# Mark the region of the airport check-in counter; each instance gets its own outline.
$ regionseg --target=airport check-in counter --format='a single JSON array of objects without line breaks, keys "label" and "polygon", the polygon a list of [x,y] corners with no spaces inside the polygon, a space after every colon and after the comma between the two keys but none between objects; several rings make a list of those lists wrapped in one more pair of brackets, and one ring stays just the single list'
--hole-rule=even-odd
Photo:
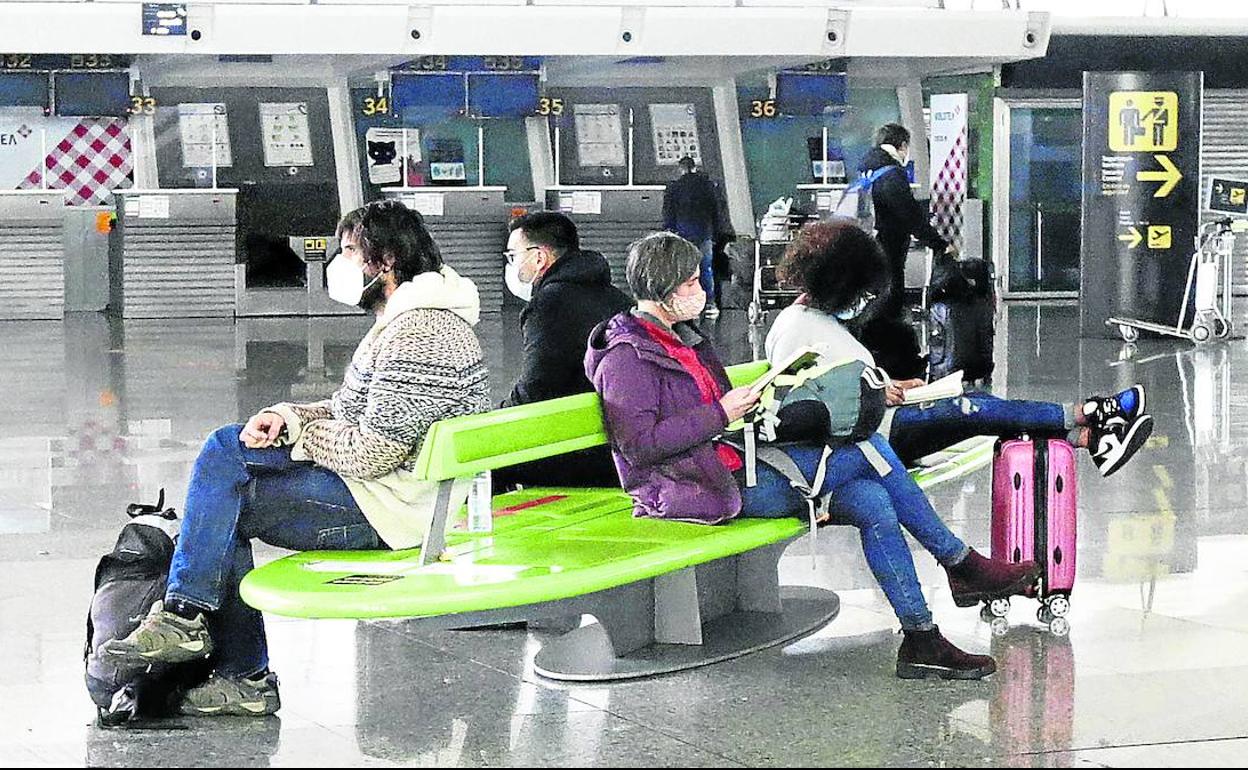
[{"label": "airport check-in counter", "polygon": [[505,258],[502,253],[506,248],[509,221],[513,205],[505,201],[506,187],[451,187],[387,188],[382,191],[386,199],[398,199],[411,209],[421,212],[446,264],[475,283],[479,292],[482,312],[500,312],[503,306]]},{"label": "airport check-in counter", "polygon": [[166,189],[162,190],[126,190],[117,192],[117,234],[110,253],[111,303],[114,311],[126,318],[179,318],[234,317],[236,309],[235,265],[236,261],[236,215],[237,189]]},{"label": "airport check-in counter", "polygon": [[363,310],[338,303],[329,297],[326,280],[326,268],[339,249],[339,238],[327,235],[288,236],[287,244],[302,266],[299,286],[249,286],[246,262],[240,259],[235,266],[236,314],[240,317],[287,317],[363,315]]},{"label": "airport check-in counter", "polygon": [[65,208],[63,192],[53,190],[0,192],[0,320],[63,318],[65,297],[65,251],[64,240]]},{"label": "airport check-in counter", "polygon": [[545,201],[547,210],[565,213],[576,222],[582,247],[586,249],[601,252],[610,264],[614,284],[627,292],[625,272],[629,245],[638,239],[650,233],[664,229],[662,211],[664,186],[598,187],[574,186],[548,187]]}]

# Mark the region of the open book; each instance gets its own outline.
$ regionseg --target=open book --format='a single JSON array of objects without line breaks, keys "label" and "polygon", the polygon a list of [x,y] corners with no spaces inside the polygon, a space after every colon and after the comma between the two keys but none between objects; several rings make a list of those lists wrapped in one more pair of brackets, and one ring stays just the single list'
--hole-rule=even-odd
[{"label": "open book", "polygon": [[905,391],[904,398],[904,404],[913,404],[957,397],[963,395],[963,371],[959,370],[945,377],[925,385]]},{"label": "open book", "polygon": [[801,347],[784,359],[776,363],[767,373],[751,384],[750,388],[753,393],[760,394],[767,388],[776,377],[787,372],[797,371],[814,362],[819,356],[818,352],[809,347]]}]

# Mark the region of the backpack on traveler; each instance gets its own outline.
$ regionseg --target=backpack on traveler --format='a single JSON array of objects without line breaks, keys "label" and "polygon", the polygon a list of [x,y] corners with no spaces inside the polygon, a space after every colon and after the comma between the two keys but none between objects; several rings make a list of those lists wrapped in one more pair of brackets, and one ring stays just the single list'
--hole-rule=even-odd
[{"label": "backpack on traveler", "polygon": [[846,188],[832,213],[832,217],[853,220],[868,233],[876,234],[876,221],[875,208],[872,191],[874,184],[888,172],[895,170],[905,172],[898,166],[887,165],[864,174]]},{"label": "backpack on traveler", "polygon": [[[746,486],[755,486],[757,462],[761,461],[785,477],[807,500],[812,528],[828,511],[830,496],[821,494],[826,457],[845,443],[863,443],[879,428],[885,413],[888,378],[882,370],[856,359],[830,361],[821,356],[813,356],[811,361],[776,376],[764,389],[757,409],[745,418],[739,447],[745,451]],[[814,479],[807,479],[780,446],[797,443],[823,445],[825,454]],[[864,452],[874,452],[874,447],[864,443]]]},{"label": "backpack on traveler", "polygon": [[156,506],[132,504],[127,507],[128,522],[123,526],[112,552],[102,557],[95,572],[94,591],[87,619],[84,651],[85,677],[88,692],[96,705],[100,726],[122,726],[141,717],[158,718],[172,714],[172,701],[182,690],[203,680],[208,674],[207,663],[172,666],[161,664],[119,668],[101,655],[101,649],[109,641],[126,637],[140,624],[153,605],[164,598],[173,554],[180,527],[180,520],[173,508],[165,509],[163,488]]}]

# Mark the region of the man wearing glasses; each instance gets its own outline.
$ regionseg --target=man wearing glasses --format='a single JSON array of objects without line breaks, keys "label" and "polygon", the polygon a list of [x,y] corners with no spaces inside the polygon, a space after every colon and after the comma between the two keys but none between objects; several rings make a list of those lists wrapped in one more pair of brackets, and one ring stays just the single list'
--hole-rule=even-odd
[{"label": "man wearing glasses", "polygon": [[[631,299],[612,284],[611,268],[600,253],[581,249],[577,229],[571,219],[558,212],[538,212],[522,216],[511,222],[507,250],[506,280],[509,290],[527,303],[519,318],[523,337],[523,358],[520,375],[503,406],[513,406],[593,391],[584,371],[584,360],[589,334],[601,322],[632,307]],[[495,472],[495,484],[616,486],[619,482],[609,454],[603,447]]]}]

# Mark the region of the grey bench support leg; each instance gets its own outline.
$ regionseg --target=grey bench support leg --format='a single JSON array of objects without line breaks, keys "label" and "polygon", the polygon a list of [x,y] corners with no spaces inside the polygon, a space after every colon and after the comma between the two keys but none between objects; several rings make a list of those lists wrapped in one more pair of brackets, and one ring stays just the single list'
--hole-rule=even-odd
[{"label": "grey bench support leg", "polygon": [[438,482],[438,488],[434,513],[426,531],[420,554],[420,565],[425,566],[437,562],[446,548],[445,532],[450,513],[450,504],[454,481],[450,480]]},{"label": "grey bench support leg", "polygon": [[839,614],[839,598],[829,590],[779,586],[777,564],[786,544],[779,544],[596,594],[578,605],[599,621],[547,642],[535,657],[535,670],[544,677],[570,681],[605,681],[646,677],[705,666],[792,641],[822,628]]}]

